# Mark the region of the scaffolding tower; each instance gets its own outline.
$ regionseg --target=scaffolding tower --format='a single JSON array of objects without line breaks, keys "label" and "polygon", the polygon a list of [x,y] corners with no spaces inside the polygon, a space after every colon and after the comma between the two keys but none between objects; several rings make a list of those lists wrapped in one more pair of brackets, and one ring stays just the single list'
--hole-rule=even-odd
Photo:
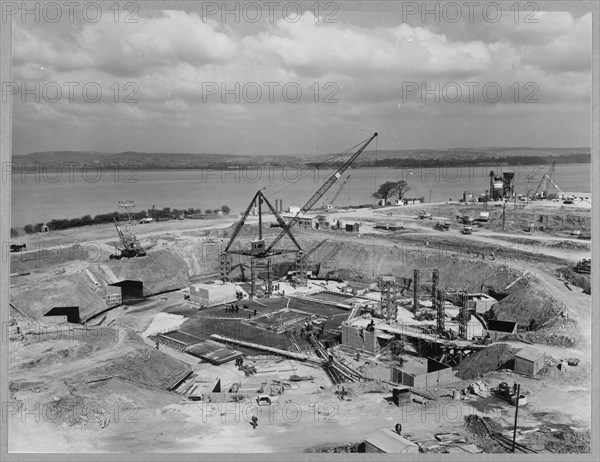
[{"label": "scaffolding tower", "polygon": [[445,331],[445,290],[437,290],[434,299],[434,306],[436,310],[437,320],[436,326],[437,328],[437,334],[442,335]]},{"label": "scaffolding tower", "polygon": [[381,303],[380,314],[383,319],[396,321],[398,313],[397,310],[397,296],[398,290],[396,278],[392,276],[383,276],[378,278],[378,285],[381,292]]},{"label": "scaffolding tower", "polygon": [[458,313],[459,328],[458,337],[462,339],[467,339],[467,332],[469,316],[468,312],[469,306],[468,292],[464,289],[452,288],[446,288],[437,291],[436,301],[437,315],[437,321],[438,333],[442,334],[445,328],[444,323],[445,312],[444,308],[446,299],[451,298],[454,303],[459,306],[459,315]]},{"label": "scaffolding tower", "polygon": [[265,293],[267,296],[272,294],[272,262],[270,258],[262,258],[264,259],[252,258],[250,264],[251,262],[251,292],[253,295],[257,293],[257,281],[259,278],[265,281],[266,290]]},{"label": "scaffolding tower", "polygon": [[306,254],[303,250],[296,251],[295,270],[295,276],[297,285],[302,287],[306,287],[308,283],[307,278],[307,265]]},{"label": "scaffolding tower", "polygon": [[[413,310],[416,314],[419,304],[419,293],[422,286],[431,286],[430,294],[431,293],[433,299],[435,296],[439,282],[439,268],[414,268],[413,289]],[[431,273],[431,282],[424,282],[421,276],[425,273]]]}]

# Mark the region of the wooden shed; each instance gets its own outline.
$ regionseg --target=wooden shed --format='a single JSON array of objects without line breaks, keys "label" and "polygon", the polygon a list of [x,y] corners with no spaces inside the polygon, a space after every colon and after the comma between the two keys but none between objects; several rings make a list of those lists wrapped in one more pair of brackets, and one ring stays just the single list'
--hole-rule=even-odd
[{"label": "wooden shed", "polygon": [[532,376],[535,376],[544,366],[545,353],[533,347],[529,347],[523,349],[516,353],[514,363],[514,370],[519,373]]}]

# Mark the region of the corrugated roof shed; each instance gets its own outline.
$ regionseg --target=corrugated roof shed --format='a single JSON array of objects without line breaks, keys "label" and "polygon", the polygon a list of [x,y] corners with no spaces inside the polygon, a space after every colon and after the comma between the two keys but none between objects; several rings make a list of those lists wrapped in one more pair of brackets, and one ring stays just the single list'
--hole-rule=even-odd
[{"label": "corrugated roof shed", "polygon": [[366,438],[365,442],[377,448],[386,453],[418,453],[419,451],[417,444],[388,429],[379,429]]}]

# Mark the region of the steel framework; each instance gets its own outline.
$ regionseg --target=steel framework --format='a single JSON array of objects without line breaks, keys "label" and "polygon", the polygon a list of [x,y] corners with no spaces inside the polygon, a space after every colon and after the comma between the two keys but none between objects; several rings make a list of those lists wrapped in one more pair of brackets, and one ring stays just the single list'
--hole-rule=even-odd
[{"label": "steel framework", "polygon": [[[419,303],[419,293],[422,286],[427,285],[431,286],[431,290],[432,298],[435,298],[436,293],[439,282],[439,268],[414,268],[413,289],[413,310],[415,314],[418,309]],[[424,273],[431,273],[431,282],[427,283],[422,281],[421,276]]]},{"label": "steel framework", "polygon": [[391,276],[383,276],[378,279],[378,285],[381,292],[381,309],[380,313],[381,317],[387,320],[397,320],[397,301],[398,285],[395,277]]}]

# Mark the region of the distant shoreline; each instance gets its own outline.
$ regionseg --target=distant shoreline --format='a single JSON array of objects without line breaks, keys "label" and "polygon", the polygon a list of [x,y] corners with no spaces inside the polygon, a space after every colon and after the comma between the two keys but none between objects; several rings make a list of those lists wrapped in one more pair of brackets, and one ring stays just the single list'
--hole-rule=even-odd
[{"label": "distant shoreline", "polygon": [[[12,161],[12,174],[38,174],[41,168],[37,166],[41,164],[46,171],[58,168],[67,168],[72,171],[79,172],[96,168],[106,170],[114,170],[127,168],[138,171],[183,171],[206,170],[221,171],[236,170],[240,168],[254,168],[261,167],[280,168],[293,165],[313,169],[330,169],[341,166],[343,162],[328,163],[325,167],[322,163],[298,162],[283,163],[279,162],[230,162],[208,163],[206,165],[182,166],[156,165],[141,165],[135,162],[123,162],[122,164],[94,162],[77,162],[75,166],[73,162],[42,162],[38,161],[30,162],[25,162]],[[470,159],[429,159],[425,160],[388,158],[375,161],[364,161],[350,167],[352,169],[387,168],[399,169],[406,168],[412,169],[438,167],[483,167],[549,165],[554,162],[559,165],[576,164],[591,164],[591,155],[583,155],[553,157],[534,156],[517,159],[513,157],[474,160]]]}]

